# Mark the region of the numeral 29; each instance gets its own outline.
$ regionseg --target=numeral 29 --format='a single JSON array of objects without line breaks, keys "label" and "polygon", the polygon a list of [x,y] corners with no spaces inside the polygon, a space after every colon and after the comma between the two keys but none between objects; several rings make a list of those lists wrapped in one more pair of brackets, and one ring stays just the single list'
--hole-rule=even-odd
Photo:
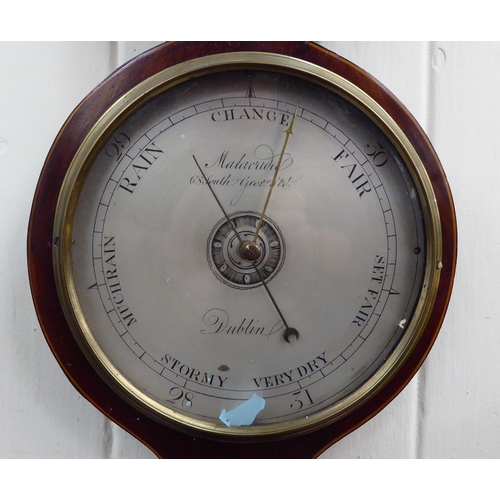
[{"label": "numeral 29", "polygon": [[107,156],[112,158],[114,157],[117,162],[120,160],[123,154],[123,150],[127,148],[130,144],[130,139],[128,135],[124,133],[117,133],[112,139],[106,146],[104,150]]}]

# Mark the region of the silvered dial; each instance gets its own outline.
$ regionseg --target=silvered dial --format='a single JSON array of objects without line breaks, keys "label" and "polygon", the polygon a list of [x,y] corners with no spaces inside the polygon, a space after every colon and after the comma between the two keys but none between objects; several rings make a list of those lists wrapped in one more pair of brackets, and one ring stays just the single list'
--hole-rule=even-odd
[{"label": "silvered dial", "polygon": [[[425,181],[414,167],[408,167],[408,154],[380,118],[368,114],[343,95],[313,81],[272,69],[244,68],[188,78],[145,99],[104,134],[100,146],[74,167],[74,189],[67,188],[70,210],[60,209],[61,233],[68,232],[66,249],[57,257],[65,283],[61,288],[76,311],[71,322],[104,375],[131,401],[165,423],[221,435],[262,435],[297,432],[331,421],[356,406],[404,358],[411,347],[429,285],[426,206]],[[255,259],[244,259],[239,239],[252,243],[282,150],[283,158],[263,221],[255,241],[262,253]],[[256,396],[264,401],[247,425],[220,417]],[[296,338],[284,339],[285,322],[301,334]],[[295,111],[295,123],[284,152],[282,143]],[[230,221],[215,200],[207,180]]]}]

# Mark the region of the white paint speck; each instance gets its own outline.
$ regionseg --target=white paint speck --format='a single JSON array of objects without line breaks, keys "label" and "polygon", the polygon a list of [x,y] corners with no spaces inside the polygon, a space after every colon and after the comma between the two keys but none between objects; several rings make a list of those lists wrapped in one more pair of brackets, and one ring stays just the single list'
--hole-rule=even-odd
[{"label": "white paint speck", "polygon": [[404,329],[404,326],[407,320],[406,319],[402,319],[399,324],[399,327],[403,329]]}]

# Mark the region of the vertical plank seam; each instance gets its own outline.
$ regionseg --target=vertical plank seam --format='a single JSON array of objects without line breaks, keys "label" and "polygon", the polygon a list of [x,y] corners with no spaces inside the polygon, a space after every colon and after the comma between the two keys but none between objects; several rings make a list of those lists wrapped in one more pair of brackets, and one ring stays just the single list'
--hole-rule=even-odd
[{"label": "vertical plank seam", "polygon": [[120,43],[122,42],[111,41],[109,43],[108,41],[109,47],[109,73],[113,72],[119,65],[120,53]]},{"label": "vertical plank seam", "polygon": [[[425,78],[426,82],[424,95],[425,103],[425,130],[432,142],[433,137],[435,130],[435,114],[433,111],[435,107],[436,97],[436,85],[435,76],[432,70],[432,59],[436,49],[436,42],[427,42],[427,49],[425,69]],[[415,452],[415,458],[420,459],[424,458],[425,421],[426,417],[425,404],[427,384],[426,370],[426,363],[424,363],[417,375],[417,396],[416,419]]]},{"label": "vertical plank seam", "polygon": [[114,42],[116,45],[116,65],[114,69],[116,69],[121,66],[129,60],[130,58],[127,51],[128,45],[132,42],[124,41],[117,41],[119,42]]},{"label": "vertical plank seam", "polygon": [[427,101],[426,132],[432,143],[435,138],[436,124],[434,109],[436,105],[437,93],[437,84],[436,80],[437,76],[437,72],[433,68],[433,59],[438,49],[438,44],[435,42],[428,42],[427,59]]},{"label": "vertical plank seam", "polygon": [[[105,460],[113,458],[115,443],[115,427],[108,418],[103,415],[104,420],[103,433],[103,452]],[[108,55],[108,74],[110,74],[121,65],[120,60],[123,51],[122,42],[110,41],[108,44],[109,57]]]},{"label": "vertical plank seam", "polygon": [[114,438],[114,431],[111,422],[108,418],[103,415],[104,421],[103,432],[104,436],[103,443],[103,450],[104,458],[107,459],[113,458]]}]

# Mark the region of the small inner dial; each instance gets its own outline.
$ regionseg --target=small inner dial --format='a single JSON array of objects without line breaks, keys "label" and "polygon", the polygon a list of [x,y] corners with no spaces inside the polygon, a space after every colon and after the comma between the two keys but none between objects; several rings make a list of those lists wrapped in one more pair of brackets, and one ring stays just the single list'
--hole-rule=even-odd
[{"label": "small inner dial", "polygon": [[221,219],[214,227],[208,239],[207,246],[207,260],[213,272],[217,278],[228,286],[239,289],[250,289],[262,285],[262,280],[268,282],[275,277],[283,265],[285,258],[285,245],[283,236],[276,223],[266,216],[263,221],[256,242],[261,251],[260,256],[253,262],[243,259],[240,249],[243,243],[253,241],[261,215],[256,212],[238,212],[229,215],[232,224],[225,218]]}]

